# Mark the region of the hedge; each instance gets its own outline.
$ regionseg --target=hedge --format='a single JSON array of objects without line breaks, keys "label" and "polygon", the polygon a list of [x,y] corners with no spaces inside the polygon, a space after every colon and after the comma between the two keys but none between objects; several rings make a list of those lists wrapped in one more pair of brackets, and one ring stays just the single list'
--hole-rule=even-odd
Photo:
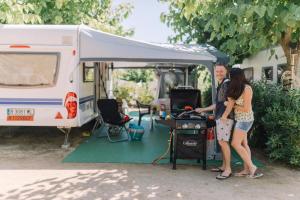
[{"label": "hedge", "polygon": [[293,166],[300,166],[300,90],[285,90],[281,87],[277,85],[272,85],[260,82],[258,82],[253,84],[253,107],[255,118],[253,129],[253,131],[250,135],[250,144],[255,147],[264,148],[268,154],[270,159],[284,162]]}]

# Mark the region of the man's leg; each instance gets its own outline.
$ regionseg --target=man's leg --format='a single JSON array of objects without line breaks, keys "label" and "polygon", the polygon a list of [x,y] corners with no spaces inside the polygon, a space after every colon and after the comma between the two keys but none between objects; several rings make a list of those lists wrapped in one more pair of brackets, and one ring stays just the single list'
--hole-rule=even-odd
[{"label": "man's leg", "polygon": [[226,166],[226,160],[225,160],[222,147],[221,146],[222,160],[222,164],[220,168],[220,169],[224,171]]},{"label": "man's leg", "polygon": [[231,167],[231,153],[229,143],[226,141],[219,141],[220,146],[221,146],[223,158],[224,170],[225,171],[221,174],[224,176],[229,176],[231,173],[232,172]]},{"label": "man's leg", "polygon": [[224,122],[220,120],[217,120],[216,122],[217,136],[218,142],[221,148],[223,161],[222,164],[222,168],[221,166],[222,171],[228,171],[224,174],[230,174],[231,172],[231,154],[229,142],[230,137],[233,124],[233,120],[231,120]]},{"label": "man's leg", "polygon": [[225,170],[226,166],[226,160],[225,160],[222,146],[220,144],[222,156],[222,165],[220,167],[214,168],[211,169],[212,172],[223,172]]}]

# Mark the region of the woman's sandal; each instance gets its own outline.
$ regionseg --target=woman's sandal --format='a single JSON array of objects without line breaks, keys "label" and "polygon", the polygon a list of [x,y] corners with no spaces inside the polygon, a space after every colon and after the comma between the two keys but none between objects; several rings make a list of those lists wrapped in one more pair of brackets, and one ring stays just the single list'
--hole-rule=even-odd
[{"label": "woman's sandal", "polygon": [[219,168],[213,168],[209,171],[214,172],[221,172],[221,173],[225,171],[223,170],[222,169],[218,167]]},{"label": "woman's sandal", "polygon": [[245,177],[249,175],[249,173],[245,172],[237,172],[239,173],[235,173],[234,176],[237,177]]},{"label": "woman's sandal", "polygon": [[216,175],[216,179],[220,180],[224,180],[230,178],[232,175],[232,173],[231,173],[227,176],[222,175],[222,173],[220,173],[217,177]]},{"label": "woman's sandal", "polygon": [[258,171],[257,167],[253,174],[250,174],[246,177],[254,179],[259,178],[263,176],[263,173],[258,172]]}]

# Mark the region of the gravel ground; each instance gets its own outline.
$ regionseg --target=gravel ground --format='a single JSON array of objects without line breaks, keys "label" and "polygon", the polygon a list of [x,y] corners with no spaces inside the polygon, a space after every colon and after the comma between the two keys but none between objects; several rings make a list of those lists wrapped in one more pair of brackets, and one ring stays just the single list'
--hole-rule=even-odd
[{"label": "gravel ground", "polygon": [[196,166],[181,166],[175,171],[168,165],[161,165],[157,166],[147,165],[119,164],[84,164],[62,163],[62,159],[69,153],[82,141],[79,130],[71,135],[72,146],[68,151],[60,148],[64,135],[52,128],[36,128],[25,127],[21,128],[1,128],[0,133],[0,199],[18,200],[22,199],[31,200],[65,199],[70,200],[77,199],[92,200],[109,199],[113,200],[124,199],[183,199],[187,200],[212,199],[269,199],[277,199],[281,200],[290,199],[300,199],[300,171],[276,164],[272,164],[261,158],[267,165],[263,171],[265,175],[263,178],[256,180],[234,177],[224,181],[215,180],[215,173],[204,171]]}]

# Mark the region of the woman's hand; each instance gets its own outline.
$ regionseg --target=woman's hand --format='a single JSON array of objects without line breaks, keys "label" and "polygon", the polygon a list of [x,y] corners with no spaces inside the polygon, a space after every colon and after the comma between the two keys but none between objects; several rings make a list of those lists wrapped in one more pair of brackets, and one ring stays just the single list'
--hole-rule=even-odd
[{"label": "woman's hand", "polygon": [[241,110],[241,106],[235,104],[234,107],[234,108],[236,111],[240,111]]},{"label": "woman's hand", "polygon": [[224,104],[226,107],[228,105],[228,101],[225,101]]},{"label": "woman's hand", "polygon": [[223,116],[219,119],[224,123],[229,119],[227,117]]}]

